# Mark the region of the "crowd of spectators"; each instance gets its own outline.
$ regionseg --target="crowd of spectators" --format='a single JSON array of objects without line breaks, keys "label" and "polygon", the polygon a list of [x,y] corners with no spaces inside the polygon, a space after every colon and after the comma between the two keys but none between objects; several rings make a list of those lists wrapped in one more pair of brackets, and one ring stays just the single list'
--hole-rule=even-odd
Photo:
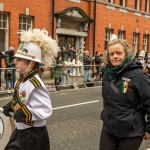
[{"label": "crowd of spectators", "polygon": [[[101,74],[102,56],[98,50],[95,55],[96,56],[91,57],[89,56],[89,52],[88,50],[84,50],[84,51],[80,49],[76,50],[73,46],[69,45],[69,50],[64,47],[62,47],[60,52],[58,53],[58,57],[54,60],[52,68],[54,83],[56,87],[56,90],[59,90],[59,86],[65,87],[72,86],[72,85],[76,88],[80,87],[79,86],[79,76],[83,76],[83,83],[85,84],[88,82],[93,82],[89,79],[94,77],[96,81],[100,81],[102,78]],[[13,47],[9,47],[8,51],[2,52],[0,50],[0,90],[7,90],[9,93],[12,89],[13,90],[16,78],[16,72],[14,63],[13,58],[14,53],[14,49]],[[42,65],[41,64],[40,69],[41,74],[40,76],[43,80],[44,78],[44,66]],[[4,74],[5,86],[1,84],[2,80],[2,71]],[[2,59],[4,59],[4,65],[2,69],[2,66]],[[90,75],[93,73],[94,76]]]},{"label": "crowd of spectators", "polygon": [[143,50],[140,51],[136,53],[138,54],[136,54],[135,59],[140,60],[138,61],[142,64],[144,72],[150,77],[150,53],[147,53]]},{"label": "crowd of spectators", "polygon": [[[56,90],[59,90],[59,86],[64,87],[72,86],[72,85],[76,88],[78,88],[80,83],[79,78],[81,75],[83,78],[83,83],[86,84],[91,82],[96,81],[98,82],[102,80],[102,77],[104,69],[104,61],[103,54],[99,51],[95,51],[95,56],[91,57],[89,55],[89,51],[87,50],[81,51],[81,49],[75,50],[75,48],[70,46],[70,49],[67,50],[65,47],[62,47],[60,52],[58,53],[58,57],[54,60],[52,68],[53,75],[54,79],[54,83],[56,87]],[[8,92],[14,88],[14,84],[16,79],[16,75],[15,66],[13,61],[14,49],[13,47],[9,47],[8,51],[4,52],[0,52],[0,90],[4,90],[4,89],[8,90]],[[145,53],[142,49],[141,51],[138,51],[135,57],[143,66],[143,70],[150,76],[150,54]],[[4,77],[6,85],[5,87],[3,86],[2,88],[2,71],[4,70]],[[43,76],[44,70],[44,66],[41,66],[41,76],[44,80]],[[6,68],[2,69],[2,59],[4,59],[5,64]],[[90,79],[93,78],[93,81]]]},{"label": "crowd of spectators", "polygon": [[[70,49],[68,50],[64,47],[62,47],[60,52],[58,53],[58,57],[54,60],[53,67],[53,76],[55,80],[55,85],[57,90],[59,90],[59,86],[63,87],[67,87],[71,85],[72,85],[76,88],[80,87],[79,86],[79,76],[83,76],[83,82],[84,84],[92,82],[90,79],[91,77],[93,78],[95,78],[96,75],[96,81],[101,81],[102,77],[102,67],[103,55],[99,52],[97,51],[95,56],[94,57],[90,57],[89,55],[89,51],[87,50],[81,51],[81,49],[75,50],[75,48],[74,47],[70,47]],[[91,75],[92,70],[94,72],[94,76],[92,77]]]},{"label": "crowd of spectators", "polygon": [[[74,47],[70,47],[69,51],[68,49],[67,51],[65,47],[62,47],[61,51],[58,53],[58,57],[54,60],[53,67],[54,76],[56,89],[59,90],[59,85],[63,86],[64,87],[70,86],[70,84],[77,88],[78,84],[78,76],[82,75],[81,74],[81,69],[83,57],[82,57],[80,49],[76,52],[75,48]],[[72,77],[72,79],[70,82],[69,78]]]},{"label": "crowd of spectators", "polygon": [[[13,59],[14,61],[13,55],[14,57],[14,49],[13,47],[9,47],[9,49],[5,52],[0,51],[0,90],[5,90],[5,89],[9,92],[7,93],[11,93],[13,91],[16,78],[16,71],[14,63]],[[5,87],[2,87],[2,70],[4,73],[4,77],[6,85]],[[6,68],[2,68],[2,59],[4,59],[5,67]]]}]

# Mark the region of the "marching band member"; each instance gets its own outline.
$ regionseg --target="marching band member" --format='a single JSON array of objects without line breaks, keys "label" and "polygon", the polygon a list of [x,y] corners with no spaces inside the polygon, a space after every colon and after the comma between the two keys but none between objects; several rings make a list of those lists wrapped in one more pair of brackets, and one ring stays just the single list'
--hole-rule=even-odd
[{"label": "marching band member", "polygon": [[53,57],[57,55],[58,48],[56,41],[52,39],[48,36],[48,32],[44,29],[40,30],[40,29],[31,29],[27,31],[21,31],[20,33],[21,43],[17,51],[14,56],[14,61],[17,73],[20,73],[20,77],[16,83],[14,89],[13,100],[3,107],[4,111],[2,112],[7,116],[9,116],[9,112],[14,112],[14,116],[16,128],[12,134],[8,143],[5,148],[5,150],[34,150],[32,149],[41,150],[49,150],[50,148],[49,138],[46,126],[46,121],[52,114],[52,108],[51,101],[49,97],[49,94],[46,88],[39,75],[39,67],[40,63],[51,64]]}]

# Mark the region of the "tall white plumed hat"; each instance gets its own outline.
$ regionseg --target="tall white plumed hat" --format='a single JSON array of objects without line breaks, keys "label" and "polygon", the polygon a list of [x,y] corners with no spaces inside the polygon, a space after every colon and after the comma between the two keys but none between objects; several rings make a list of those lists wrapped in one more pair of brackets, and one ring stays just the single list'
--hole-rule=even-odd
[{"label": "tall white plumed hat", "polygon": [[25,58],[23,59],[31,60],[36,62],[46,64],[44,65],[50,66],[52,63],[54,58],[57,57],[58,52],[60,49],[58,46],[57,42],[49,36],[47,30],[43,29],[42,30],[38,29],[30,29],[27,31],[20,31],[20,40],[21,42],[18,49],[15,54],[14,57]]},{"label": "tall white plumed hat", "polygon": [[110,38],[110,41],[112,41],[118,38],[116,34],[112,34]]}]

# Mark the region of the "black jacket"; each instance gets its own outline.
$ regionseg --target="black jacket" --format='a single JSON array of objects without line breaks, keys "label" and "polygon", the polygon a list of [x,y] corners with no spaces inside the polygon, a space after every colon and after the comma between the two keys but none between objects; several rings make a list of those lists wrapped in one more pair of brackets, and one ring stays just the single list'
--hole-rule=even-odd
[{"label": "black jacket", "polygon": [[89,70],[90,68],[91,62],[92,62],[89,57],[89,56],[84,53],[83,54],[83,60],[84,70]]},{"label": "black jacket", "polygon": [[[145,113],[136,110],[136,109],[129,105],[127,105],[125,101],[117,94],[113,90],[110,85],[110,80],[105,74],[102,83],[102,94],[104,103],[104,107],[101,116],[102,119],[104,124],[103,125],[104,129],[111,134],[118,137],[134,137],[141,136],[143,135],[145,131],[149,133],[150,133],[150,80],[147,75],[143,72],[142,67],[140,63],[135,61],[132,61],[131,63],[126,66],[122,72],[118,73],[117,79],[113,80],[115,85],[126,99],[127,99],[130,104],[137,104],[141,103],[146,110]],[[123,80],[128,80],[128,90],[126,93],[122,93]],[[146,112],[147,116],[147,122],[145,119],[145,114]]]},{"label": "black jacket", "polygon": [[71,50],[70,50],[68,51],[67,51],[69,58],[70,56],[71,62],[72,62],[76,55],[76,52]]},{"label": "black jacket", "polygon": [[101,63],[101,61],[100,56],[95,56],[95,63],[96,65],[100,65]]},{"label": "black jacket", "polygon": [[13,55],[12,57],[9,53],[11,51],[9,51],[5,53],[5,62],[7,70],[6,68],[5,71],[4,75],[5,79],[10,80],[15,80],[16,78],[16,71],[14,61]]},{"label": "black jacket", "polygon": [[2,61],[1,63],[2,58],[5,58],[5,56],[0,50],[0,68],[2,68]]}]

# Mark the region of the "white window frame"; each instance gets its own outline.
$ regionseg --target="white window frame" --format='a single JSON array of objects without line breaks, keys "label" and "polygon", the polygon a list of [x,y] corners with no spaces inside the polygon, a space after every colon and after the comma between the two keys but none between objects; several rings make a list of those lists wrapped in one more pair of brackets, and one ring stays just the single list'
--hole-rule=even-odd
[{"label": "white window frame", "polygon": [[149,38],[148,34],[144,34],[143,37],[143,49],[146,53],[148,50],[148,36]]},{"label": "white window frame", "polygon": [[118,30],[118,38],[123,39],[125,39],[125,31],[122,30]]},{"label": "white window frame", "polygon": [[[7,21],[8,15],[5,13],[1,13],[0,16],[0,29],[7,29]],[[5,23],[5,27],[4,25]],[[5,18],[5,19],[4,20],[4,18]]]},{"label": "white window frame", "polygon": [[[109,28],[106,28],[105,31],[105,43],[104,41],[105,44],[103,45],[106,47],[104,47],[106,51],[108,43],[110,40],[110,38],[112,34],[113,30]],[[107,44],[107,45],[106,46],[106,44]]]},{"label": "white window frame", "polygon": [[138,12],[140,10],[140,6],[141,0],[135,0],[135,8]]},{"label": "white window frame", "polygon": [[[8,37],[9,33],[9,17],[7,13],[0,13],[0,29],[5,30],[5,38],[4,49],[1,50],[4,51],[8,50],[9,42],[9,35]],[[4,23],[5,22],[5,28],[4,26],[3,22]],[[3,17],[5,16],[5,21],[4,18]]]},{"label": "white window frame", "polygon": [[146,13],[150,13],[150,0],[145,0],[145,11]]},{"label": "white window frame", "polygon": [[[19,30],[29,30],[27,29],[33,28],[33,17],[24,15],[20,15],[19,18]],[[28,22],[30,19],[30,23]]]},{"label": "white window frame", "polygon": [[135,56],[138,50],[138,46],[139,36],[139,34],[135,32],[133,34],[133,56]]},{"label": "white window frame", "polygon": [[[120,0],[120,4],[121,6],[125,7],[126,5],[126,0]],[[121,5],[121,4],[122,4],[123,5]]]}]

